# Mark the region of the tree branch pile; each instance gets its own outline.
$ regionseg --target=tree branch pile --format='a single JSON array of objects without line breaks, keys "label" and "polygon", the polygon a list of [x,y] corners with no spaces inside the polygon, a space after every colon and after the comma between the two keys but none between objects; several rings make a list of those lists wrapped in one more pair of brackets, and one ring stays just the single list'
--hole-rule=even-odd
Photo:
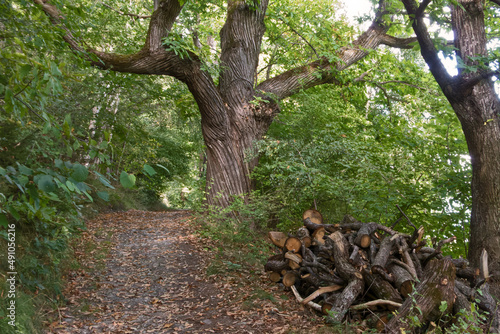
[{"label": "tree branch pile", "polygon": [[[413,332],[417,326],[430,329],[434,326],[450,326],[457,321],[458,317],[471,310],[471,303],[477,303],[477,309],[490,315],[488,323],[483,324],[485,328],[498,326],[498,314],[495,303],[488,291],[488,277],[483,274],[484,270],[469,267],[467,260],[442,256],[441,250],[446,244],[455,241],[455,237],[439,241],[434,247],[428,247],[424,238],[424,227],[418,228],[402,213],[414,230],[413,234],[406,234],[376,223],[363,223],[348,215],[339,224],[324,224],[320,212],[309,210],[304,213],[304,225],[293,235],[280,232],[269,232],[269,239],[279,248],[279,253],[270,257],[265,266],[271,280],[291,289],[299,302],[327,315],[332,321],[341,322],[346,318],[363,323],[368,327],[387,333]],[[479,287],[483,288],[480,294],[476,291]]]}]

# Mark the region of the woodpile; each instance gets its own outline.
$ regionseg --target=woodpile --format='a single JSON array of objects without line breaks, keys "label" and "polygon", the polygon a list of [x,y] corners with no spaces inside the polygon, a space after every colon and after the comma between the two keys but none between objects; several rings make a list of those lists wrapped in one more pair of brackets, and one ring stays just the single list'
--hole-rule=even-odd
[{"label": "woodpile", "polygon": [[[494,299],[486,292],[488,276],[486,262],[484,271],[469,267],[466,260],[444,257],[441,253],[442,246],[454,241],[455,237],[440,241],[433,247],[428,247],[424,238],[424,227],[416,228],[401,210],[401,212],[414,231],[410,234],[401,233],[392,228],[375,223],[363,223],[348,215],[338,224],[325,224],[320,213],[315,210],[307,210],[303,217],[304,226],[300,228],[292,236],[279,232],[269,232],[270,241],[279,248],[279,253],[270,257],[265,267],[271,281],[282,284],[293,292],[299,302],[327,315],[331,321],[341,322],[348,317],[380,332],[392,333],[413,332],[416,322],[424,326],[436,326],[461,309],[470,310],[472,301],[478,302],[477,306],[491,315],[489,322],[491,326],[498,325],[498,315]],[[477,293],[478,286],[483,286],[482,294]]]}]

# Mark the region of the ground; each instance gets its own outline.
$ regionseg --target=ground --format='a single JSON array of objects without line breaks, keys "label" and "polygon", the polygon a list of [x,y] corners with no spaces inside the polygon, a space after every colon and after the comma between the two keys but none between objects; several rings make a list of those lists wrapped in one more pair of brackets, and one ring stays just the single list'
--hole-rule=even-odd
[{"label": "ground", "polygon": [[75,254],[79,267],[70,272],[64,294],[68,304],[58,310],[58,317],[49,324],[47,333],[238,333],[305,333],[314,332],[324,325],[321,317],[298,304],[291,293],[269,281],[261,266],[223,261],[225,270],[213,270],[214,256],[213,241],[198,234],[196,222],[189,211],[152,212],[132,211],[105,214],[87,222],[87,230],[74,246]]}]

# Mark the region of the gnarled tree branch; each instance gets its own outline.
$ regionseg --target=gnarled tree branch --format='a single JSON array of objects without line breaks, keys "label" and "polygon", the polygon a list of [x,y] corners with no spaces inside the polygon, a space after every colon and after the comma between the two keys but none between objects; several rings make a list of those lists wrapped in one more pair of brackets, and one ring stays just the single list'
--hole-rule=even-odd
[{"label": "gnarled tree branch", "polygon": [[[425,8],[425,6],[417,7],[417,3],[413,0],[401,0],[405,7],[409,16],[413,18],[412,22],[412,26],[415,33],[421,49],[421,53],[429,68],[438,83],[446,95],[450,91],[453,80],[440,60],[438,56],[438,52],[431,38],[424,20],[423,15],[419,15],[419,9]],[[423,5],[427,2],[424,0]]]},{"label": "gnarled tree branch", "polygon": [[412,43],[418,42],[416,37],[404,38],[399,38],[389,35],[385,34],[383,35],[382,35],[380,44],[386,45],[391,47],[403,49],[412,49],[413,47]]},{"label": "gnarled tree branch", "polygon": [[337,71],[341,71],[363,58],[372,50],[379,46],[386,37],[386,33],[389,27],[385,25],[382,19],[386,4],[384,0],[380,0],[378,10],[375,18],[371,26],[352,43],[352,46],[342,48],[338,54],[339,59],[335,62],[330,62],[326,57],[303,66],[290,70],[275,77],[264,81],[257,86],[257,90],[269,95],[278,100],[285,98],[294,94],[303,89],[306,89],[317,85],[336,82],[335,75]]}]

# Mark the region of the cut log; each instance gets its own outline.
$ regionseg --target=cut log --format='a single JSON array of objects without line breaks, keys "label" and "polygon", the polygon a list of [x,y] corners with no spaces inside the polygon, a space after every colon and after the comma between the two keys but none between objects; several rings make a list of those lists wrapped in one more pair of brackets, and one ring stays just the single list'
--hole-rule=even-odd
[{"label": "cut log", "polygon": [[419,323],[424,324],[430,321],[437,321],[442,314],[440,307],[443,301],[447,303],[446,313],[452,309],[455,296],[454,292],[455,278],[455,267],[449,259],[432,260],[428,265],[424,272],[423,280],[416,288],[416,292],[412,298],[407,298],[403,304],[398,310],[398,313],[386,324],[386,331],[389,333],[399,333],[406,331],[410,332],[414,329],[411,322],[405,320],[410,316],[418,320]]},{"label": "cut log", "polygon": [[364,290],[364,282],[362,274],[355,269],[349,262],[349,244],[343,235],[338,231],[330,235],[328,239],[332,241],[335,267],[340,277],[349,282],[340,295],[335,300],[332,305],[330,318],[334,321],[341,322],[351,306],[356,299]]},{"label": "cut log", "polygon": [[270,281],[277,283],[278,282],[281,280],[281,274],[278,272],[274,272],[274,271],[270,273],[269,276]]},{"label": "cut log", "polygon": [[266,271],[271,271],[275,272],[280,273],[288,268],[289,268],[288,262],[288,258],[286,260],[282,254],[278,254],[273,256],[269,258],[264,268],[265,268]]},{"label": "cut log", "polygon": [[268,231],[268,236],[273,244],[280,248],[283,248],[285,244],[285,242],[288,237],[285,233],[281,232],[271,231],[269,233]]},{"label": "cut log", "polygon": [[413,287],[415,280],[413,276],[403,267],[398,265],[393,263],[393,264],[389,266],[389,270],[394,278],[396,287],[403,297],[407,298],[409,294],[413,291]]},{"label": "cut log", "polygon": [[319,225],[321,225],[323,222],[323,218],[320,212],[316,210],[312,209],[308,210],[306,210],[303,214],[303,220],[309,219],[312,223]]},{"label": "cut log", "polygon": [[300,265],[302,261],[302,259],[301,255],[293,253],[294,252],[288,252],[286,253],[285,253],[284,257],[289,260],[288,265],[289,263],[290,268],[294,270],[300,268]]},{"label": "cut log", "polygon": [[325,229],[324,227],[320,227],[313,232],[312,236],[314,240],[315,241],[319,244],[323,245],[324,243],[324,236],[326,233]]},{"label": "cut log", "polygon": [[380,275],[385,276],[382,274],[387,272],[386,267],[387,262],[391,254],[394,243],[394,238],[389,236],[388,236],[383,239],[379,249],[372,263],[372,272]]},{"label": "cut log", "polygon": [[288,237],[285,242],[284,247],[286,251],[292,251],[295,253],[296,253],[300,252],[302,244],[301,240],[295,237]]},{"label": "cut log", "polygon": [[341,293],[340,291],[334,291],[336,292],[329,293],[325,295],[325,297],[324,301],[322,305],[322,312],[323,314],[328,315],[329,311],[332,309],[332,305],[333,305],[335,301]]},{"label": "cut log", "polygon": [[296,282],[298,277],[297,273],[294,271],[289,271],[287,272],[286,272],[282,279],[282,282],[284,286],[289,287],[294,286]]},{"label": "cut log", "polygon": [[378,333],[383,333],[389,320],[389,314],[387,313],[385,314],[383,314],[377,317],[377,320],[375,324],[375,327]]},{"label": "cut log", "polygon": [[366,288],[378,299],[389,300],[398,303],[402,303],[403,300],[399,292],[389,282],[382,278],[378,275],[370,273],[366,268],[362,272],[365,283]]},{"label": "cut log", "polygon": [[304,246],[304,247],[309,248],[312,244],[312,238],[309,236],[307,236],[301,239],[301,240]]},{"label": "cut log", "polygon": [[354,240],[354,244],[360,247],[365,248],[369,247],[371,243],[371,234],[377,230],[377,224],[373,223],[366,223],[368,224],[363,224],[360,229],[359,229],[356,237]]}]

